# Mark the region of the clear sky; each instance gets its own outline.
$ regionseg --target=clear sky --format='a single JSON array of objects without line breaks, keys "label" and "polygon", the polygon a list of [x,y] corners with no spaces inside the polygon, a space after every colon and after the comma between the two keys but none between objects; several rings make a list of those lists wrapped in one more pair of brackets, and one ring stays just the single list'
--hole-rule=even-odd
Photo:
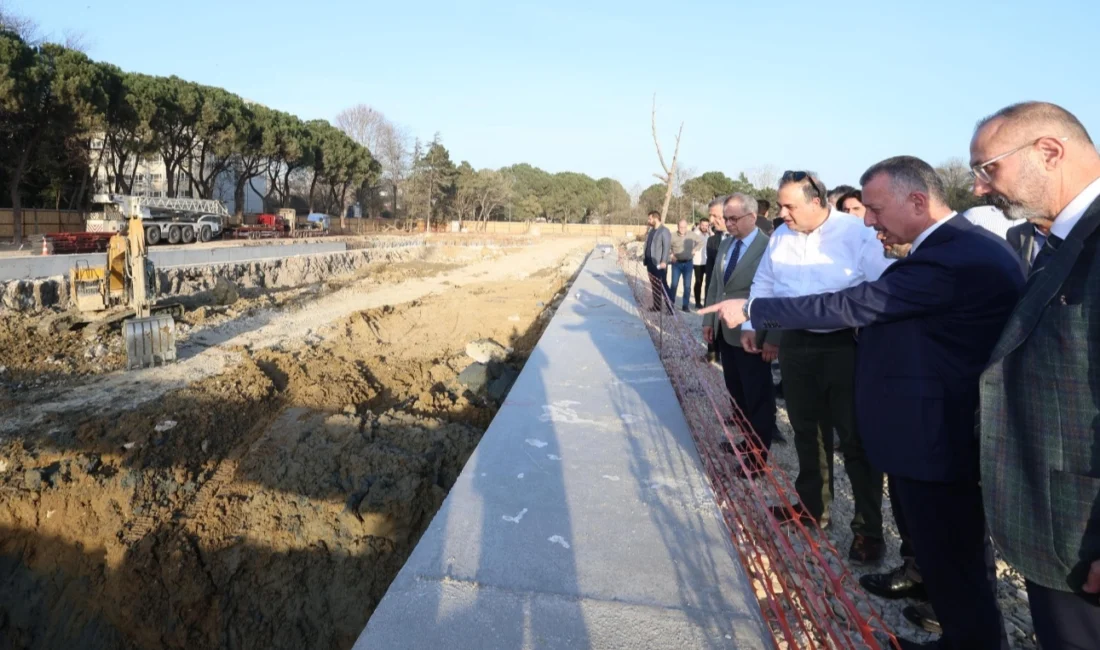
[{"label": "clear sky", "polygon": [[312,0],[190,0],[183,2],[104,0],[7,0],[9,9],[36,20],[44,33],[59,39],[66,29],[85,33],[91,56],[133,71],[180,77],[219,87],[307,119],[332,119],[340,109],[364,101],[426,140],[437,130],[454,158],[485,168],[527,162],[553,172],[569,170],[617,178],[627,187],[650,184],[659,168],[650,135],[650,96],[658,92],[658,125],[668,157],[677,123],[684,121],[681,162],[698,173],[716,168],[730,175],[759,166],[817,170],[829,186],[855,181],[866,166],[890,155],[913,154],[937,164],[953,156],[965,157],[974,121],[1009,103],[1030,98],[1057,102],[1075,113],[1096,136],[1100,136],[1100,50],[1097,46],[1100,0],[952,0],[807,2],[558,0],[535,2]]}]

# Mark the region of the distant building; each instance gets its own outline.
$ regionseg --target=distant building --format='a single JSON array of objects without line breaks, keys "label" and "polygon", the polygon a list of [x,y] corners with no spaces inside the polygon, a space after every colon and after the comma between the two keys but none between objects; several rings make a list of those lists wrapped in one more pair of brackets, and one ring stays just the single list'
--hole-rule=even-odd
[{"label": "distant building", "polygon": [[[132,174],[133,182],[129,194],[137,196],[162,197],[167,195],[166,167],[158,155],[136,159],[128,163],[124,172],[127,176],[123,185],[129,182]],[[114,167],[109,158],[110,151],[101,152],[104,142],[101,136],[92,139],[91,148],[96,190],[114,192],[116,187],[115,179],[111,171]],[[264,212],[263,194],[266,190],[267,177],[260,176],[245,185],[243,214],[255,214]],[[213,198],[222,201],[231,214],[236,212],[235,198],[235,177],[230,170],[219,175],[214,186]],[[176,186],[176,197],[193,198],[198,195],[186,174],[182,170],[177,173]],[[100,160],[103,155],[101,164],[95,169],[95,161]]]}]

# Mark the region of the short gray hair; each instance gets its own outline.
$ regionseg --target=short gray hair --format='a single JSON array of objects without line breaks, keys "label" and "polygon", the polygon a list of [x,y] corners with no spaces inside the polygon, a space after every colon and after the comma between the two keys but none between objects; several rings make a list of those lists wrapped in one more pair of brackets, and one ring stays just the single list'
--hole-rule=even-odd
[{"label": "short gray hair", "polygon": [[727,196],[719,196],[712,199],[708,205],[708,211],[716,207],[723,207],[727,199]]},{"label": "short gray hair", "polygon": [[860,183],[865,186],[879,174],[887,174],[895,191],[915,192],[921,192],[940,203],[947,205],[946,193],[943,180],[931,165],[921,159],[911,156],[897,156],[882,161],[870,167],[860,178]]},{"label": "short gray hair", "polygon": [[757,201],[753,196],[738,192],[727,197],[724,204],[725,205],[735,201],[739,204],[746,213],[758,213],[758,205]]}]

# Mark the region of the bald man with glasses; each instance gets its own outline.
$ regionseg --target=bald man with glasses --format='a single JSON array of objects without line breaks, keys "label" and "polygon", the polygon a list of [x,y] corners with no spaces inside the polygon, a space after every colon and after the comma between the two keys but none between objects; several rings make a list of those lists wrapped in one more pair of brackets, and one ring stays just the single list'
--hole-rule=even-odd
[{"label": "bald man with glasses", "polygon": [[[793,430],[800,471],[794,483],[802,504],[794,513],[776,507],[772,513],[781,521],[815,519],[824,527],[829,525],[833,489],[833,428],[839,433],[841,451],[854,494],[855,516],[850,523],[854,536],[848,559],[869,565],[881,561],[885,550],[882,529],[883,474],[871,468],[856,428],[854,415],[855,333],[852,329],[830,330],[791,330],[783,332],[778,352],[757,346],[751,322],[742,326],[742,342],[746,352],[760,354],[766,360],[778,353],[789,417]],[[829,206],[824,184],[810,172],[788,170],[780,179],[778,197],[779,215],[785,223],[772,234],[751,285],[750,299],[792,297],[839,291],[879,277],[892,260],[887,259],[873,229],[865,227],[861,220]]]}]

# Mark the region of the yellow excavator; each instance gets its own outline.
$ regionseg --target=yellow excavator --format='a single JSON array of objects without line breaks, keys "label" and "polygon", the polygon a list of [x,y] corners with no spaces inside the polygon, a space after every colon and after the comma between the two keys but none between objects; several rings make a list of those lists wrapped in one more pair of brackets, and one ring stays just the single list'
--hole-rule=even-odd
[{"label": "yellow excavator", "polygon": [[154,268],[147,254],[144,227],[137,207],[131,209],[126,233],[119,232],[109,240],[105,266],[93,266],[81,261],[70,270],[71,299],[75,312],[67,315],[71,328],[84,328],[86,336],[94,338],[106,326],[124,319],[123,330],[128,369],[148,367],[176,361],[175,322],[172,314],[182,313],[182,306],[173,304],[159,305],[155,304]]}]

